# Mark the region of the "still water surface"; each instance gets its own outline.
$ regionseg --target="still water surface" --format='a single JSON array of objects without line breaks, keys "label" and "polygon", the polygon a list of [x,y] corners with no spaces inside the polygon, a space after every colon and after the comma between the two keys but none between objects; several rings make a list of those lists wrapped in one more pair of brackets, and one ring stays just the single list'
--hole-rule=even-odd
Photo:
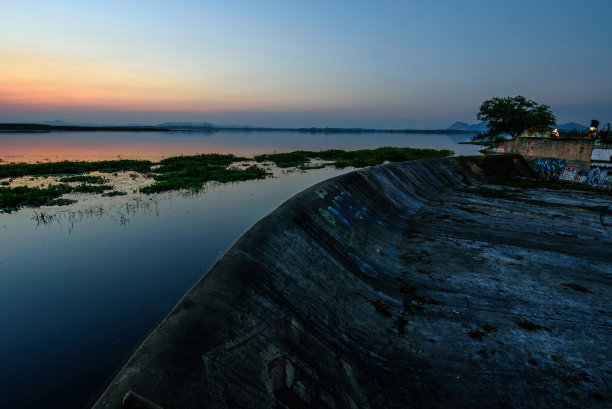
[{"label": "still water surface", "polygon": [[[84,195],[83,200],[71,206],[21,210],[11,214],[0,214],[0,362],[0,408],[79,408],[89,406],[141,341],[163,318],[182,296],[243,232],[291,196],[320,181],[350,171],[327,168],[305,172],[278,172],[276,178],[224,185],[208,184],[200,194],[177,192],[149,196],[133,194],[111,198]],[[223,132],[203,134],[103,132],[75,133],[0,134],[0,159],[7,161],[41,161],[128,158],[158,159],[179,154],[214,152],[247,155],[303,149],[316,150],[333,148],[348,149],[372,148],[380,146],[404,146],[452,149],[463,154],[476,154],[476,146],[457,145],[456,141],[469,139],[470,135],[336,134],[332,135],[271,132]],[[43,224],[33,219],[34,211],[43,210],[53,218]]]},{"label": "still water surface", "polygon": [[302,150],[311,150],[342,149],[346,150],[369,149],[383,146],[446,149],[454,149],[457,155],[478,154],[478,147],[471,145],[460,145],[456,142],[469,140],[473,135],[378,133],[313,134],[283,131],[266,131],[170,132],[122,132],[100,131],[96,132],[7,133],[0,133],[0,160],[7,162],[24,162],[74,160],[110,160],[119,158],[159,160],[166,157],[184,154],[207,153],[232,153],[236,155],[248,156],[256,154]]}]

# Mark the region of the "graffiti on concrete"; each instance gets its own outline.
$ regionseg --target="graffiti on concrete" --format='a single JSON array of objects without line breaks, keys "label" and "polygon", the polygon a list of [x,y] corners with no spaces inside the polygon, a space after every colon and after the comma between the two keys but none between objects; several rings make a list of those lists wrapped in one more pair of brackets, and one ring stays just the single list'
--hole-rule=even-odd
[{"label": "graffiti on concrete", "polygon": [[358,256],[353,253],[349,253],[349,255],[357,265],[360,270],[366,275],[373,278],[377,277],[378,274],[376,270],[371,266],[367,263],[361,260]]},{"label": "graffiti on concrete", "polygon": [[541,158],[537,158],[535,166],[535,171],[543,176],[551,178],[560,178],[564,168],[567,163],[567,160],[562,160],[554,158]]},{"label": "graffiti on concrete", "polygon": [[559,177],[560,180],[570,181],[571,182],[586,183],[587,179],[587,174],[586,170],[578,166],[567,163],[564,167]]},{"label": "graffiti on concrete", "polygon": [[332,200],[330,205],[325,209],[320,207],[318,211],[325,220],[334,226],[337,221],[348,228],[353,230],[355,222],[359,222],[366,225],[375,224],[382,226],[387,225],[379,219],[373,211],[359,202],[359,200],[344,190],[340,195],[335,196]]},{"label": "graffiti on concrete", "polygon": [[335,225],[335,218],[328,210],[321,208],[318,209],[318,210],[321,215],[323,216],[326,221],[333,225]]},{"label": "graffiti on concrete", "polygon": [[611,174],[608,169],[603,169],[596,167],[590,170],[586,181],[589,186],[594,187],[605,189],[612,189],[612,183],[610,179]]},{"label": "graffiti on concrete", "polygon": [[612,189],[612,149],[592,149],[590,168],[585,182],[590,186],[605,189]]}]

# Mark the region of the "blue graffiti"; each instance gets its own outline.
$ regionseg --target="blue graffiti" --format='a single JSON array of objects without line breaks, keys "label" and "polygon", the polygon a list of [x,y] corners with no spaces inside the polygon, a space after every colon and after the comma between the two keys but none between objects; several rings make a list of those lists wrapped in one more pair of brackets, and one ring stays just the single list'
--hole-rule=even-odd
[{"label": "blue graffiti", "polygon": [[350,222],[341,214],[339,210],[332,206],[329,206],[328,209],[331,213],[335,215],[341,222],[351,229],[353,228]]},{"label": "blue graffiti", "polygon": [[591,169],[589,173],[586,181],[589,186],[606,189],[612,189],[612,183],[609,178],[603,175],[599,167]]},{"label": "blue graffiti", "polygon": [[561,160],[554,158],[538,158],[536,164],[535,171],[545,176],[553,178],[559,178],[564,168],[567,163],[567,160]]},{"label": "blue graffiti", "polygon": [[358,222],[365,225],[369,225],[374,223],[387,228],[388,224],[384,222],[376,215],[374,211],[363,205],[354,197],[349,193],[344,190],[341,194],[334,197],[327,209],[319,208],[318,211],[330,224],[335,225],[336,219],[351,230],[354,230],[354,224]]},{"label": "blue graffiti", "polygon": [[365,274],[370,277],[375,278],[378,274],[376,270],[371,266],[365,262],[361,260],[358,256],[353,253],[349,253],[349,255],[357,265],[360,270]]},{"label": "blue graffiti", "polygon": [[335,225],[335,219],[333,215],[327,210],[320,208],[318,210],[321,215],[325,218],[325,220],[329,222],[330,224]]}]

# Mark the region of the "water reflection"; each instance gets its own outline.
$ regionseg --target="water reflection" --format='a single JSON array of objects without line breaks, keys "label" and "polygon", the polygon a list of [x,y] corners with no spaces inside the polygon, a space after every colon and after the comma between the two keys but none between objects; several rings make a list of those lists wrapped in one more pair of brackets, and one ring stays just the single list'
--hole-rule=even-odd
[{"label": "water reflection", "polygon": [[[123,190],[127,195],[104,198],[92,194],[72,193],[66,197],[79,201],[66,207],[55,206],[20,210],[0,217],[0,310],[4,312],[0,327],[0,407],[47,407],[76,408],[86,406],[128,357],[138,344],[170,310],[182,296],[243,232],[286,200],[315,183],[352,170],[327,168],[306,171],[277,170],[274,178],[229,184],[208,183],[202,190],[173,192],[147,196],[136,193],[140,187],[153,182],[142,175],[126,173],[103,175]],[[382,146],[405,146],[463,150],[474,154],[478,147],[457,144],[449,135],[362,134],[308,135],[293,133],[221,132],[203,135],[193,134],[75,132],[44,134],[0,134],[0,159],[7,161],[80,160],[113,159],[117,156],[158,160],[163,157],[197,153],[230,153],[245,155],[278,151],[375,148]],[[47,185],[54,182],[53,178],[30,178],[22,183]]]},{"label": "water reflection", "polygon": [[[67,229],[67,233],[72,233],[77,225],[81,222],[92,220],[100,220],[105,217],[115,224],[123,226],[130,222],[130,216],[138,214],[159,216],[158,202],[156,197],[144,197],[138,196],[130,198],[123,203],[115,203],[101,199],[98,205],[90,205],[80,209],[70,209],[75,206],[69,206],[69,209],[57,210],[34,210],[33,215],[31,219],[36,222],[36,227],[50,227],[50,225],[57,223],[61,229]],[[182,197],[188,196],[183,193]]]},{"label": "water reflection", "polygon": [[78,203],[65,207],[56,206],[37,209],[24,209],[0,216],[0,308],[4,313],[0,329],[0,407],[83,407],[121,365],[147,333],[164,317],[181,297],[244,231],[287,199],[312,184],[351,170],[327,168],[304,172],[279,172],[276,178],[229,184],[209,183],[200,191],[171,192],[148,196],[136,194],[106,198],[87,194]]},{"label": "water reflection", "polygon": [[146,159],[157,161],[167,157],[200,153],[223,153],[249,157],[257,154],[306,150],[342,149],[346,150],[371,149],[383,146],[446,149],[453,149],[459,155],[467,155],[478,154],[479,146],[469,145],[459,145],[458,142],[471,140],[472,134],[426,134],[378,133],[326,134],[322,133],[308,134],[285,131],[222,131],[211,133],[171,132],[121,132],[101,131],[95,132],[8,133],[0,133],[0,160],[7,162],[45,162],[65,160],[103,160],[126,159]]}]

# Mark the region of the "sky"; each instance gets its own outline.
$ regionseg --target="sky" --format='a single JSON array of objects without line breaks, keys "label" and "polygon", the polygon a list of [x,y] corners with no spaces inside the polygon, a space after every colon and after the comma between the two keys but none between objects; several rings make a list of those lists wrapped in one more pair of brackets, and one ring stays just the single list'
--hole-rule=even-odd
[{"label": "sky", "polygon": [[401,129],[446,128],[456,121],[475,123],[479,105],[488,98],[521,95],[550,107],[560,123],[571,121],[588,124],[593,117],[605,123],[612,120],[612,0],[512,0],[346,1],[342,0],[274,1],[137,0],[21,1],[0,0],[0,122],[28,122],[62,120],[75,123],[154,124],[170,121],[192,121],[225,124],[284,127],[320,126]]}]

